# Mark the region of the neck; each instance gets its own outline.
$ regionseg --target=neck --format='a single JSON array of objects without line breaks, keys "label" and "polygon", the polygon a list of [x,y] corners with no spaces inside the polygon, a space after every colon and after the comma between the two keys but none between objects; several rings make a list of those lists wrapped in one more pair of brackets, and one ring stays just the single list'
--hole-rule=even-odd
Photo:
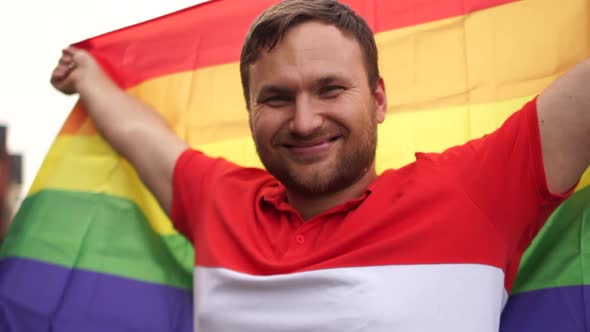
[{"label": "neck", "polygon": [[287,190],[287,197],[288,201],[300,214],[302,218],[306,221],[327,210],[350,200],[361,196],[369,185],[378,177],[373,166],[363,177],[353,184],[337,192],[329,193],[322,193],[314,195],[295,193]]}]

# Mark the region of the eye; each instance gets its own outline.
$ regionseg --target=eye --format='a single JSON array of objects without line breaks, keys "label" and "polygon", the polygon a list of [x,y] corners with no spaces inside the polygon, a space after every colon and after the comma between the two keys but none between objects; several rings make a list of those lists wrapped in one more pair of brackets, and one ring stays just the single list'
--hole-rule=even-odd
[{"label": "eye", "polygon": [[284,95],[272,95],[270,96],[262,99],[261,103],[267,105],[271,107],[281,107],[285,105],[291,101],[291,97]]},{"label": "eye", "polygon": [[345,88],[341,86],[335,85],[329,85],[331,86],[326,86],[321,88],[319,92],[322,97],[328,98],[332,98],[336,97],[345,90]]}]

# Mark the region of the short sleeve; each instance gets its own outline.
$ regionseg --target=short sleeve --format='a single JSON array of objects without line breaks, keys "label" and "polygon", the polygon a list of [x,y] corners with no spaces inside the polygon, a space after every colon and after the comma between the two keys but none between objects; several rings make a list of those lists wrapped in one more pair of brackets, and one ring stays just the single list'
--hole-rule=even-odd
[{"label": "short sleeve", "polygon": [[173,174],[173,190],[170,217],[176,229],[194,243],[194,235],[195,223],[199,221],[195,216],[200,215],[200,210],[207,206],[208,193],[212,191],[215,184],[221,176],[229,171],[236,169],[238,166],[219,158],[211,158],[200,152],[192,149],[186,149],[179,157],[176,162]]},{"label": "short sleeve", "polygon": [[539,128],[537,116],[536,97],[514,114],[496,131],[479,139],[473,140],[464,145],[449,149],[436,158],[438,164],[446,175],[464,190],[468,197],[483,213],[506,240],[507,247],[517,252],[523,252],[552,212],[568,195],[556,195],[551,193],[548,188],[544,169]]}]

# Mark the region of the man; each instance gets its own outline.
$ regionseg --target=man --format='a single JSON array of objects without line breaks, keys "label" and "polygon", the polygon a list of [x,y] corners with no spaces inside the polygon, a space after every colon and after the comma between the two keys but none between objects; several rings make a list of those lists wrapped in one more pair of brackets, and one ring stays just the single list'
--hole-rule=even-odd
[{"label": "man", "polygon": [[110,81],[86,51],[67,48],[52,76],[53,86],[66,93],[78,93],[101,134],[132,163],[179,230],[193,242],[196,252],[195,287],[195,324],[199,331],[498,331],[500,315],[517,270],[521,254],[554,208],[565,198],[590,162],[590,96],[584,89],[590,82],[590,62],[582,63],[526,105],[493,134],[439,154],[421,154],[410,166],[376,175],[374,162],[377,124],[384,120],[387,102],[383,80],[379,76],[375,43],[368,25],[345,6],[329,0],[288,0],[266,10],[252,25],[241,54],[241,73],[252,136],[266,170],[242,168],[223,160],[210,158],[187,147],[152,109],[126,94]]}]

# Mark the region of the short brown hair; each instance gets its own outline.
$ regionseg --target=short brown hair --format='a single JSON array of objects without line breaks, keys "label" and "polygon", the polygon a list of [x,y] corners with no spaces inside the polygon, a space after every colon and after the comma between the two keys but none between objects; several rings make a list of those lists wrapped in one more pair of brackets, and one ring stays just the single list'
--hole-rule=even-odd
[{"label": "short brown hair", "polygon": [[344,32],[353,35],[361,46],[368,75],[369,86],[375,91],[380,76],[378,66],[378,57],[376,45],[372,31],[364,19],[347,6],[335,0],[285,0],[269,8],[259,15],[250,27],[241,52],[240,65],[240,71],[243,90],[247,108],[250,109],[249,86],[249,66],[256,62],[262,50],[271,51],[282,39],[288,30],[299,24],[310,21],[317,21],[332,25]]}]

